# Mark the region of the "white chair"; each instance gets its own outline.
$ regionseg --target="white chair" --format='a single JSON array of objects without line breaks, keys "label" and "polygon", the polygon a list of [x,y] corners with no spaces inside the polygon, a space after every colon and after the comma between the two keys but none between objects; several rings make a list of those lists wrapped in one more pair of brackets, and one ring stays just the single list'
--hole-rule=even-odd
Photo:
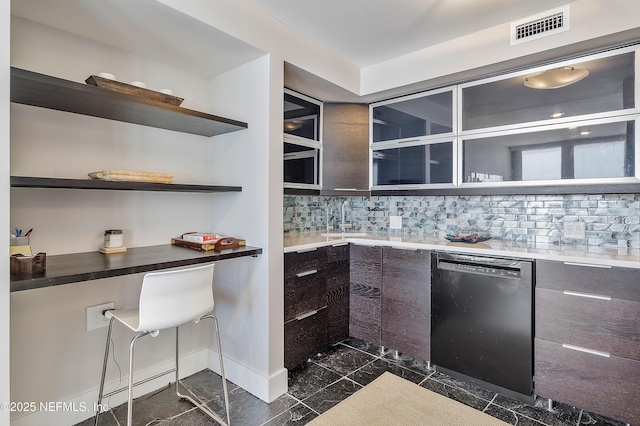
[{"label": "white chair", "polygon": [[[103,398],[107,397],[128,389],[128,404],[127,425],[132,426],[132,411],[133,387],[141,383],[157,378],[175,371],[175,389],[178,396],[189,401],[219,423],[229,426],[230,422],[228,394],[221,347],[218,322],[215,316],[208,314],[214,308],[213,289],[213,278],[214,264],[184,269],[149,273],[144,276],[139,302],[139,307],[135,309],[126,309],[108,310],[103,314],[110,319],[95,421],[97,426]],[[198,402],[189,396],[180,394],[178,387],[179,376],[178,369],[178,329],[180,325],[193,321],[197,323],[204,318],[214,319],[215,332],[218,348],[226,411],[226,423],[205,405]],[[161,330],[176,327],[176,363],[175,368],[134,384],[133,375],[134,344],[138,338],[149,335],[156,337]],[[130,341],[128,386],[105,395],[103,393],[113,321],[117,320],[133,331],[139,333]]]}]

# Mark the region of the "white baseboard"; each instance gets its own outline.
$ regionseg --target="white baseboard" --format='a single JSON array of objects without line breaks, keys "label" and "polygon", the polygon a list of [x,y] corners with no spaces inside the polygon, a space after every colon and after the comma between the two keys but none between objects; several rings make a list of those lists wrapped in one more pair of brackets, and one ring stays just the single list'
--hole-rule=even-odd
[{"label": "white baseboard", "polygon": [[[271,402],[286,392],[288,388],[287,377],[287,370],[284,368],[270,376],[266,377],[225,356],[224,361],[225,374],[227,379],[257,397],[266,402]],[[209,348],[209,368],[220,375],[218,351]]]},{"label": "white baseboard", "polygon": [[[43,425],[70,426],[94,416],[95,412],[95,406],[98,396],[99,377],[96,377],[96,387],[73,398],[63,401],[57,401],[38,408],[44,409],[11,420],[11,426],[39,426]],[[266,377],[224,356],[225,373],[228,380],[236,384],[262,400],[270,402],[287,391],[287,370],[285,369],[270,377]],[[200,350],[180,357],[180,379],[184,378],[208,368],[215,372],[220,373],[218,353],[210,348],[204,348]],[[146,394],[161,389],[174,380],[174,372],[136,386],[134,390],[134,397]],[[138,372],[134,374],[134,382],[147,379],[170,369],[174,368],[173,360]],[[127,401],[127,391],[112,395],[108,404],[113,407],[123,404]],[[118,381],[105,383],[105,394],[114,390],[118,387]],[[127,382],[126,371],[124,369],[121,386],[125,386]],[[103,404],[107,403],[106,399]]]}]

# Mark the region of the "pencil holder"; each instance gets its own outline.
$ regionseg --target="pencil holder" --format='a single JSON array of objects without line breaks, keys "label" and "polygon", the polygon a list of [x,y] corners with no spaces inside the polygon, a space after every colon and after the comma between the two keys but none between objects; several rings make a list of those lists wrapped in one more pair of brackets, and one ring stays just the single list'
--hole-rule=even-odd
[{"label": "pencil holder", "polygon": [[10,237],[10,246],[28,246],[30,243],[30,237],[26,236],[22,237]]}]

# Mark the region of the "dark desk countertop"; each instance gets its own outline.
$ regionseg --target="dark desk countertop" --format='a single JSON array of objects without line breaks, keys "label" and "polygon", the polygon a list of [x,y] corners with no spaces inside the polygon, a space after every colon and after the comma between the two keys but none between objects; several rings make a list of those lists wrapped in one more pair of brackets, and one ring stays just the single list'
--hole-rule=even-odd
[{"label": "dark desk countertop", "polygon": [[131,248],[122,253],[103,254],[97,251],[92,252],[47,256],[46,263],[46,271],[42,274],[36,274],[28,276],[10,275],[10,292],[21,291],[111,277],[152,271],[249,256],[256,256],[262,253],[262,248],[248,246],[220,251],[200,251],[168,244],[155,246]]}]

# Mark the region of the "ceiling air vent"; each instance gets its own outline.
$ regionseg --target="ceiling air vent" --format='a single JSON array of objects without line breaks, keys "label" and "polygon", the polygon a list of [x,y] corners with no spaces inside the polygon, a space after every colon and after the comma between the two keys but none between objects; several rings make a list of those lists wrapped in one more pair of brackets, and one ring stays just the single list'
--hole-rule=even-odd
[{"label": "ceiling air vent", "polygon": [[537,15],[530,16],[521,20],[517,21],[511,23],[511,45],[513,45],[548,36],[569,30],[569,5],[563,7],[547,11]]}]

